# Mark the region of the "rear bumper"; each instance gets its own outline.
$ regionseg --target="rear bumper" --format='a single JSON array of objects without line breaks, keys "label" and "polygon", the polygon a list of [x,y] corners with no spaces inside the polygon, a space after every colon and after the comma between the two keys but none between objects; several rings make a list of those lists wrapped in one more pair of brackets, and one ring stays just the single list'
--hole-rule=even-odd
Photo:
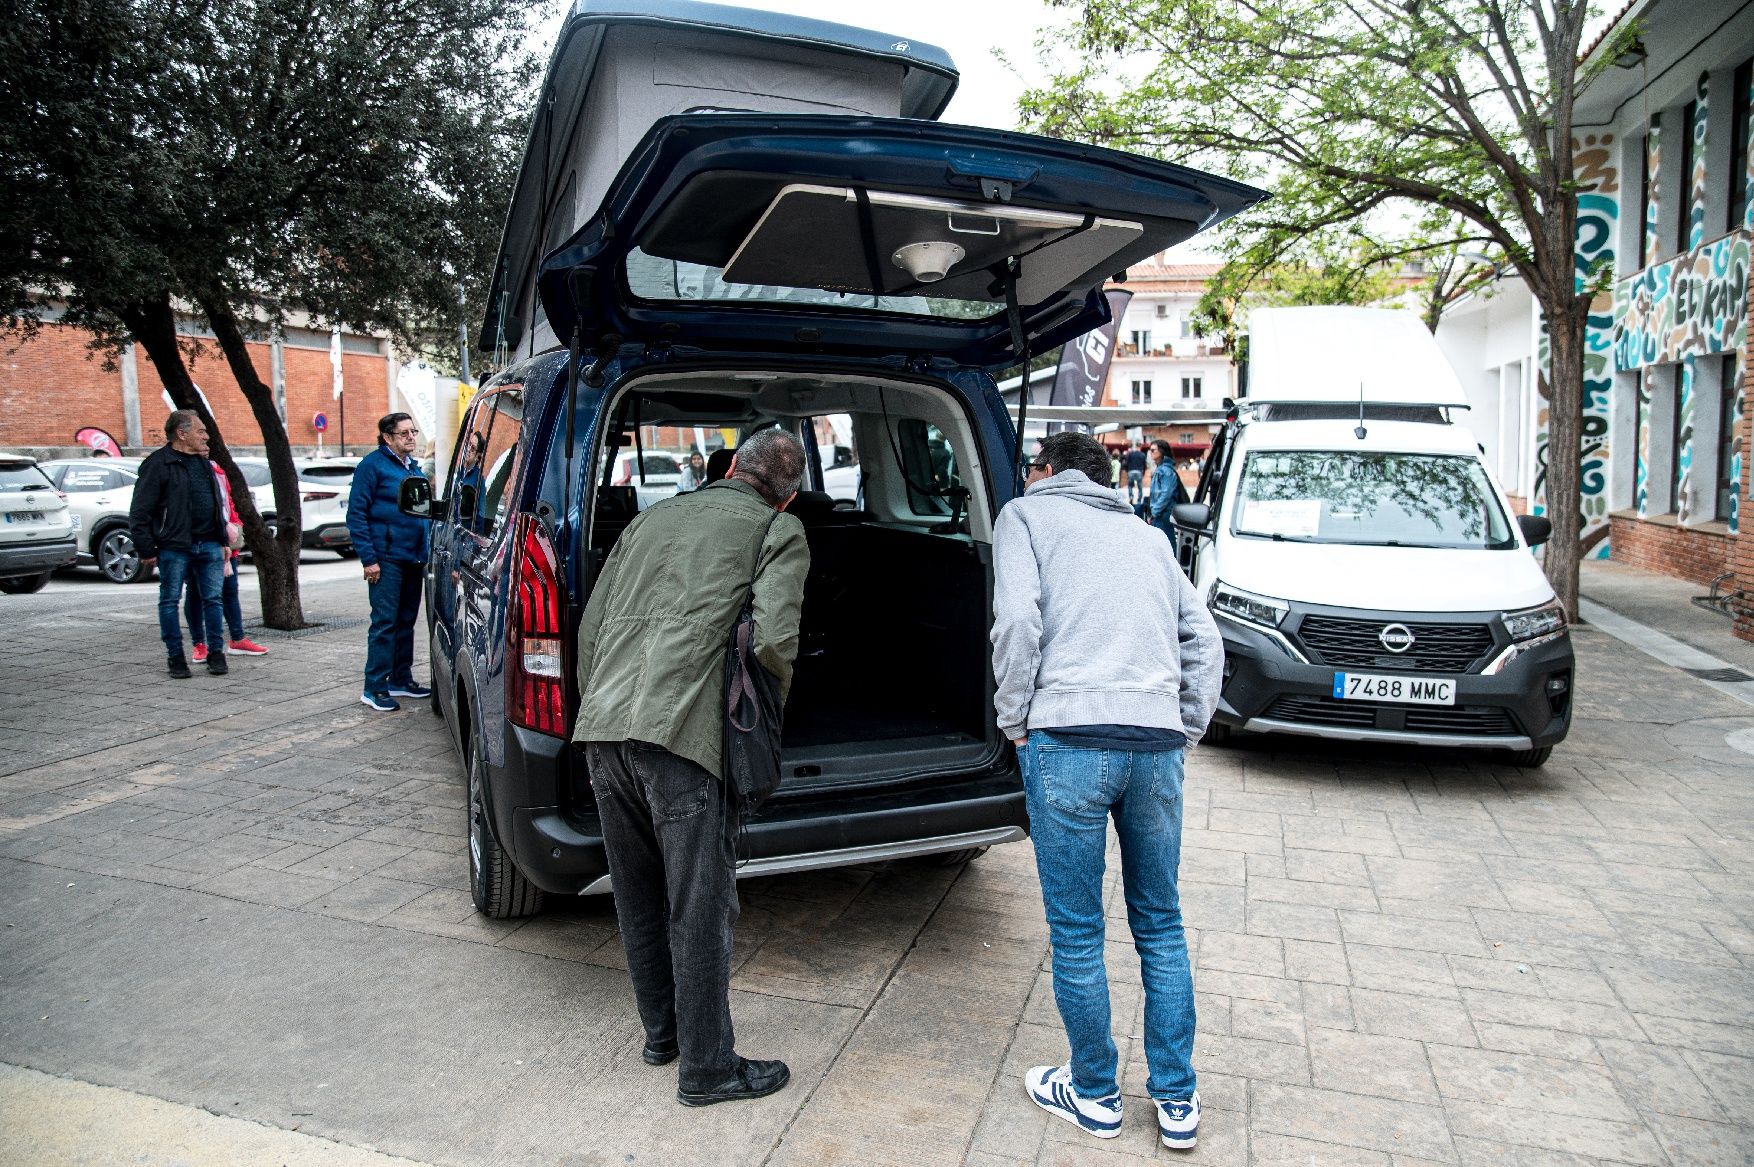
[{"label": "rear bumper", "polygon": [[[1002,768],[992,772],[948,777],[876,789],[827,789],[794,795],[780,794],[744,823],[739,877],[805,870],[960,850],[1023,839],[1029,831],[1022,783],[1009,750]],[[609,892],[608,866],[594,810],[563,810],[555,796],[571,782],[571,745],[549,736],[509,727],[504,766],[490,771],[499,841],[523,874],[547,893],[565,895]]]},{"label": "rear bumper", "polygon": [[15,544],[0,544],[0,577],[29,575],[74,564],[77,558],[77,545],[74,537],[69,536],[61,540]]},{"label": "rear bumper", "polygon": [[[1523,750],[1553,745],[1564,739],[1570,724],[1575,660],[1568,636],[1539,645],[1517,655],[1499,674],[1407,674],[1416,679],[1453,675],[1457,689],[1453,706],[1409,705],[1335,700],[1334,666],[1296,661],[1271,634],[1222,617],[1217,622],[1224,642],[1226,676],[1216,721],[1245,731],[1281,733],[1348,741],[1424,746]],[[1384,668],[1372,671],[1395,674],[1397,670]]]},{"label": "rear bumper", "polygon": [[303,532],[301,539],[301,546],[307,549],[321,549],[344,550],[352,547],[350,534],[344,522],[324,524]]}]

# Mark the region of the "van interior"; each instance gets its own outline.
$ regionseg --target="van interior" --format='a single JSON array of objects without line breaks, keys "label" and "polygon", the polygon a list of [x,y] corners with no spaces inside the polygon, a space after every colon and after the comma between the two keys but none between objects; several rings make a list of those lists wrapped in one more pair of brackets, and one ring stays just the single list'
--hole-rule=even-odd
[{"label": "van interior", "polygon": [[784,720],[783,784],[793,791],[968,772],[985,764],[1000,747],[992,721],[990,656],[991,490],[975,428],[953,396],[931,384],[848,375],[753,371],[657,372],[631,381],[609,396],[595,432],[588,538],[592,564],[600,564],[641,507],[653,505],[651,489],[613,484],[617,453],[636,446],[634,465],[644,466],[643,450],[729,449],[758,429],[779,425],[801,438],[808,457],[804,486],[790,510],[805,526],[812,558],[802,610],[800,653]]}]

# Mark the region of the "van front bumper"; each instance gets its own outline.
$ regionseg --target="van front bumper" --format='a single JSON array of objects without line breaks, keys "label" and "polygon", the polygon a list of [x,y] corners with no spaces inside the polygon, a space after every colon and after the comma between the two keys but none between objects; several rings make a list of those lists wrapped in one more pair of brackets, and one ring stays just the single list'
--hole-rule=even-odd
[{"label": "van front bumper", "polygon": [[[994,771],[871,788],[826,788],[789,795],[784,789],[745,822],[739,843],[739,878],[943,853],[1026,839],[1028,822],[1021,779],[1013,754],[1006,749],[1004,762]],[[572,785],[573,753],[569,742],[509,726],[504,767],[490,767],[490,781],[498,828],[495,835],[524,876],[546,893],[562,895],[607,893],[611,888],[601,832],[593,806],[560,806],[556,794]]]},{"label": "van front bumper", "polygon": [[[1568,635],[1522,650],[1496,674],[1413,672],[1388,666],[1338,666],[1295,659],[1287,648],[1312,658],[1316,655],[1287,637],[1221,616],[1217,620],[1225,648],[1225,680],[1215,721],[1248,732],[1292,734],[1347,741],[1426,746],[1525,750],[1553,745],[1564,739],[1569,729],[1575,668]],[[1454,705],[1396,704],[1337,699],[1333,697],[1335,672],[1371,673],[1420,680],[1455,679],[1456,692]],[[1495,645],[1493,656],[1509,645]],[[1385,613],[1384,621],[1401,619]]]}]

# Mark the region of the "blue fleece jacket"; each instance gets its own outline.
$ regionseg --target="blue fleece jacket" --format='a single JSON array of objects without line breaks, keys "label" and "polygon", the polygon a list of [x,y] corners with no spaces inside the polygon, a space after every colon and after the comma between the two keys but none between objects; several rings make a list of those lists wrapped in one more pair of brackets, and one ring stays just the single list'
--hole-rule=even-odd
[{"label": "blue fleece jacket", "polygon": [[427,521],[402,514],[397,505],[401,482],[410,477],[425,477],[416,462],[405,462],[381,443],[376,450],[361,460],[354,473],[346,520],[353,546],[363,565],[369,566],[382,561],[405,562],[424,562],[427,557]]}]

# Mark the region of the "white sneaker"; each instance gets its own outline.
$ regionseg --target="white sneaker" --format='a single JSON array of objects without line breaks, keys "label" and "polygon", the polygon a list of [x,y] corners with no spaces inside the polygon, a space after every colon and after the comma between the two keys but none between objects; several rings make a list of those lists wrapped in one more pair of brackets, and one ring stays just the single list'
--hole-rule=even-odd
[{"label": "white sneaker", "polygon": [[1184,1101],[1170,1100],[1154,1100],[1157,1113],[1161,1142],[1166,1147],[1179,1150],[1193,1149],[1196,1145],[1200,1113],[1199,1095],[1196,1091],[1192,1098]]},{"label": "white sneaker", "polygon": [[1044,1110],[1075,1124],[1088,1133],[1099,1138],[1113,1138],[1121,1134],[1122,1116],[1122,1098],[1118,1093],[1107,1098],[1094,1100],[1079,1097],[1073,1088],[1069,1066],[1043,1066],[1030,1069],[1025,1076],[1026,1091],[1031,1099]]}]

